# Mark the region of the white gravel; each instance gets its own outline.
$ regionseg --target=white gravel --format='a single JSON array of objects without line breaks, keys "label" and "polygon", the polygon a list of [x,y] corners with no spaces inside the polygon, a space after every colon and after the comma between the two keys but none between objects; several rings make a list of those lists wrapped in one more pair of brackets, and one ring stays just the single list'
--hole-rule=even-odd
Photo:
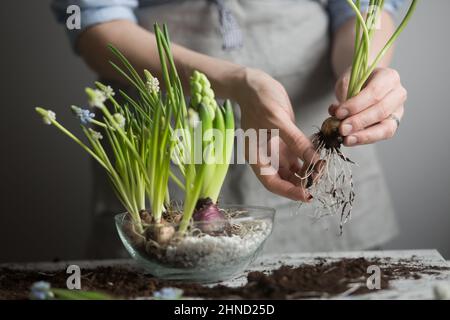
[{"label": "white gravel", "polygon": [[207,235],[200,237],[187,236],[180,241],[176,246],[170,245],[167,247],[164,259],[167,263],[177,265],[182,265],[187,268],[191,267],[208,270],[221,265],[225,266],[236,263],[240,263],[246,258],[254,253],[271,232],[272,227],[272,223],[264,221],[259,221],[257,226],[251,231],[242,236],[235,235],[231,236],[213,236]]}]

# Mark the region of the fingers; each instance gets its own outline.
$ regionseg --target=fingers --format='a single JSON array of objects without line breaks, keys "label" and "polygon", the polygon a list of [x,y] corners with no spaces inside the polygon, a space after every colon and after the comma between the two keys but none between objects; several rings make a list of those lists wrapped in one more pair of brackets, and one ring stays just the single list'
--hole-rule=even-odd
[{"label": "fingers", "polygon": [[281,139],[285,142],[291,152],[295,154],[299,158],[308,164],[318,162],[319,158],[314,148],[312,143],[309,138],[305,136],[293,122],[288,121],[280,127],[280,135]]},{"label": "fingers", "polygon": [[328,109],[328,111],[331,116],[335,116],[336,111],[339,107],[339,105],[337,104],[332,104]]},{"label": "fingers", "polygon": [[392,69],[383,68],[375,70],[364,89],[356,96],[342,103],[335,112],[335,116],[339,119],[343,119],[356,114],[380,102],[392,89],[400,86],[400,78],[397,72]]},{"label": "fingers", "polygon": [[342,136],[347,136],[376,124],[388,118],[393,113],[402,109],[403,114],[403,105],[406,100],[406,89],[400,87],[390,92],[379,102],[355,115],[349,117],[342,121],[339,129]]},{"label": "fingers", "polygon": [[[397,123],[394,119],[388,118],[378,123],[344,138],[344,144],[347,146],[351,146],[368,144],[387,139],[392,138],[395,134],[398,128]],[[403,108],[401,108],[393,114],[400,119],[402,118],[403,114]]]},{"label": "fingers", "polygon": [[300,201],[307,202],[311,200],[311,196],[309,194],[301,185],[301,181],[292,174],[287,180],[283,178],[277,173],[270,175],[260,175],[260,169],[258,165],[251,166],[252,167],[256,175],[265,188],[273,193],[290,199],[294,201]]},{"label": "fingers", "polygon": [[299,162],[299,159],[293,154],[285,143],[278,137],[271,137],[269,144],[271,156],[276,156],[279,160],[269,159],[264,154],[268,152],[258,152],[258,156],[255,163],[250,163],[255,174],[266,189],[276,194],[290,199],[296,201],[307,201],[311,198],[307,190],[303,189],[301,177],[296,176],[296,173],[300,171],[302,167]]}]

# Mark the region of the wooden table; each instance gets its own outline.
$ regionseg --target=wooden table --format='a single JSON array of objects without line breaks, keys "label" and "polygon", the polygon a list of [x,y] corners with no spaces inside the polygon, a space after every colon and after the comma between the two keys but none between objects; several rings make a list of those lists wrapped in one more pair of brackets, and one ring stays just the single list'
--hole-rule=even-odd
[{"label": "wooden table", "polygon": [[[376,251],[342,252],[306,253],[285,254],[277,255],[264,255],[256,260],[245,273],[229,281],[222,283],[229,286],[239,286],[245,284],[246,280],[245,274],[249,271],[266,271],[275,269],[281,266],[282,264],[296,266],[306,263],[312,263],[319,257],[328,259],[351,258],[361,257],[370,258],[378,257],[385,258],[389,257],[393,263],[401,259],[409,259],[414,256],[414,260],[429,266],[449,267],[450,263],[446,261],[436,250],[408,250],[404,251]],[[375,290],[371,293],[354,297],[349,296],[345,294],[334,298],[343,299],[431,299],[435,298],[433,291],[436,285],[450,286],[450,270],[441,270],[434,274],[421,274],[420,279],[402,279],[390,281],[392,289],[384,290]],[[51,270],[66,268],[68,264],[77,264],[81,269],[108,265],[120,266],[135,269],[136,267],[131,259],[124,260],[79,261],[49,263],[2,264],[1,267],[8,267],[28,269]]]}]

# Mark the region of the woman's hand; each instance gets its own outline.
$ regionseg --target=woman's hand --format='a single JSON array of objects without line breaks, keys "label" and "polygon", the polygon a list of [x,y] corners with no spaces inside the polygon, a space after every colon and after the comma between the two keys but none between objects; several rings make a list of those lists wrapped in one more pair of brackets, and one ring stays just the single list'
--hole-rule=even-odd
[{"label": "woman's hand", "polygon": [[[303,171],[298,159],[302,160],[305,167],[315,160],[316,155],[310,140],[303,134],[295,124],[295,118],[289,98],[283,86],[277,81],[262,71],[245,68],[235,83],[233,98],[241,107],[241,126],[243,130],[255,129],[257,135],[260,129],[279,129],[279,136],[275,137],[268,136],[268,141],[258,141],[257,150],[246,150],[247,161],[252,158],[250,152],[254,152],[253,157],[257,159],[256,163],[250,163],[254,172],[263,185],[271,192],[298,201],[310,201],[312,197],[302,185],[305,181],[298,177]],[[278,167],[274,167],[270,174],[263,174],[262,169],[270,167],[259,154],[268,154],[267,149],[273,154],[278,147],[279,153],[279,160]]]},{"label": "woman's hand", "polygon": [[336,85],[336,96],[339,103],[331,106],[328,113],[342,120],[339,131],[344,138],[344,144],[350,146],[368,144],[393,137],[397,131],[399,122],[403,116],[404,112],[404,104],[407,98],[407,90],[402,86],[398,72],[396,70],[388,68],[379,68],[374,71],[361,92],[356,96],[346,101],[346,97],[350,75],[350,71],[347,71],[338,81]]}]

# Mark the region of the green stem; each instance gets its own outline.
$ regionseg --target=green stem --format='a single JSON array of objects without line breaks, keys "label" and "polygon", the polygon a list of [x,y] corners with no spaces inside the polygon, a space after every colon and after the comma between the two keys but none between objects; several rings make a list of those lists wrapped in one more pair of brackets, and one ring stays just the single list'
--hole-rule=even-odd
[{"label": "green stem", "polygon": [[[355,33],[354,52],[353,57],[351,74],[347,93],[347,98],[349,98],[349,95],[352,88],[353,88],[357,71],[356,61],[358,61],[358,56],[359,56],[362,49],[360,46],[361,46],[361,25],[360,21],[356,18],[355,25]],[[357,0],[355,4],[358,10],[359,12],[360,10],[360,0]]]},{"label": "green stem", "polygon": [[362,88],[362,87],[375,69],[380,61],[392,46],[395,41],[407,25],[411,18],[417,6],[418,0],[413,0],[404,19],[403,20],[391,37],[383,48],[378,54],[374,61],[360,80],[357,85],[357,88]]},{"label": "green stem", "polygon": [[352,0],[346,0],[355,12],[357,20],[358,20],[363,30],[363,37],[367,44],[367,47],[365,51],[366,56],[368,56],[369,52],[370,52],[369,47],[370,40],[369,36],[369,32],[365,23],[365,21],[362,15],[361,14],[360,10],[355,4]]},{"label": "green stem", "polygon": [[[57,121],[52,119],[49,119],[50,122],[62,132],[65,134],[74,141],[93,157],[99,164],[107,170],[108,170],[108,168],[105,164],[93,151],[74,135],[63,126]],[[40,114],[43,115],[43,112],[48,112],[44,109],[39,107],[34,109]]]}]

